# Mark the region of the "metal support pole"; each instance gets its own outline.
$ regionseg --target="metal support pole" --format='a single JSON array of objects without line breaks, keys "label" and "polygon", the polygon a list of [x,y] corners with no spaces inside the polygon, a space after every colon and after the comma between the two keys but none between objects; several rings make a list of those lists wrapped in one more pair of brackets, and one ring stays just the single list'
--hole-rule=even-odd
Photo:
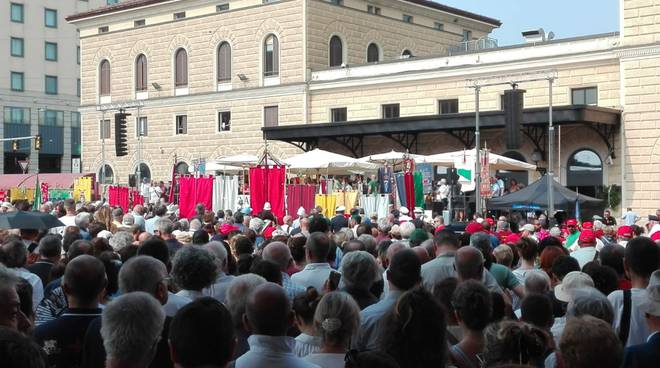
[{"label": "metal support pole", "polygon": [[137,175],[136,186],[139,190],[141,187],[141,144],[143,132],[143,127],[141,123],[140,114],[140,108],[138,105],[137,112],[138,141],[137,144]]},{"label": "metal support pole", "polygon": [[553,123],[553,86],[554,78],[548,78],[549,86],[548,84],[549,92],[549,109],[548,122],[549,126],[548,137],[548,162],[547,179],[548,189],[547,193],[548,209],[548,221],[553,216],[555,211],[554,204],[553,178],[554,174],[554,141],[555,135]]},{"label": "metal support pole", "polygon": [[480,88],[481,88],[478,84],[475,88],[475,182],[476,186],[475,191],[476,204],[475,209],[477,214],[481,214],[482,210],[481,195],[480,191],[481,187],[481,168],[480,141],[480,113],[479,108]]},{"label": "metal support pole", "polygon": [[[101,180],[101,187],[104,188],[103,186],[105,183],[106,172],[105,153],[105,132],[106,128],[105,127],[106,123],[105,118],[105,110],[103,110],[102,113],[101,127],[102,153],[102,159]],[[104,191],[102,188],[102,196]]]}]

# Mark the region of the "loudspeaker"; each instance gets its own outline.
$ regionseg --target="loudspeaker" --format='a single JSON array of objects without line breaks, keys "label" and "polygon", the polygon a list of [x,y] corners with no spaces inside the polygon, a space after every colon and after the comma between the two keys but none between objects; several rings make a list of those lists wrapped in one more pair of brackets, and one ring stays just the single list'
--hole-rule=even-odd
[{"label": "loudspeaker", "polygon": [[505,116],[505,127],[506,143],[507,149],[519,149],[521,145],[521,128],[523,121],[523,102],[525,90],[517,89],[506,90],[503,97],[503,108]]}]

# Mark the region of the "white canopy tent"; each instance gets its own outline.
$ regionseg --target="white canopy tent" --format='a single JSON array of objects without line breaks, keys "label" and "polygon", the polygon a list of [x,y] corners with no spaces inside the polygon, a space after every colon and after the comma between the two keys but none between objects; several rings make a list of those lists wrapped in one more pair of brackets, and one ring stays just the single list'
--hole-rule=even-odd
[{"label": "white canopy tent", "polygon": [[[444,153],[426,156],[426,162],[442,166],[453,167],[455,163],[465,160],[467,162],[474,162],[476,155],[476,149],[471,149]],[[492,153],[488,153],[490,168],[491,170],[528,171],[532,171],[536,170],[536,165],[531,164],[503,156]]]},{"label": "white canopy tent", "polygon": [[413,159],[417,163],[428,163],[427,156],[396,151],[392,150],[392,151],[383,153],[366,156],[359,159],[358,160],[363,162],[367,162],[379,164],[396,164],[400,163],[405,159]]},{"label": "white canopy tent", "polygon": [[[215,174],[216,172],[231,173],[236,173],[243,169],[239,166],[235,166],[223,164],[219,164],[216,162],[207,162],[205,165],[205,174]],[[193,173],[195,168],[191,165],[188,169],[188,173]]]},{"label": "white canopy tent", "polygon": [[288,165],[288,169],[293,171],[300,170],[323,170],[323,172],[330,174],[334,174],[357,173],[370,171],[371,172],[377,171],[378,165],[366,162],[347,156],[323,150],[317,148],[313,150],[285,159],[284,163]]}]

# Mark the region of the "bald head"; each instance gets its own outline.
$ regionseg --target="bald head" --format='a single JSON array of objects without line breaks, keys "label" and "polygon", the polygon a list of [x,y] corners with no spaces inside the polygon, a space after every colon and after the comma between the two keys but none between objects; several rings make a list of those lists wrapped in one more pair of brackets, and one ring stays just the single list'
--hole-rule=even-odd
[{"label": "bald head", "polygon": [[403,243],[399,242],[394,242],[388,247],[386,255],[387,265],[388,266],[392,259],[395,254],[400,251],[407,248]]},{"label": "bald head", "polygon": [[428,252],[425,248],[421,246],[419,246],[412,248],[412,249],[419,259],[421,264],[423,264],[429,261],[430,257]]},{"label": "bald head", "polygon": [[455,259],[455,265],[459,280],[463,281],[471,279],[478,280],[482,280],[484,257],[480,250],[472,246],[464,246],[457,251]]},{"label": "bald head", "polygon": [[75,258],[67,264],[62,281],[62,287],[69,300],[70,307],[76,307],[74,304],[86,305],[95,303],[104,289],[107,283],[105,268],[103,263],[98,259],[89,255],[84,254]]},{"label": "bald head", "polygon": [[270,282],[257,286],[255,289],[248,297],[245,316],[247,326],[253,334],[258,334],[272,336],[284,336],[292,323],[293,315],[291,309],[291,304],[283,288],[276,284]]},{"label": "bald head", "polygon": [[282,272],[286,272],[292,260],[291,252],[288,246],[282,242],[276,241],[267,245],[264,249],[262,253],[262,259],[276,263]]}]

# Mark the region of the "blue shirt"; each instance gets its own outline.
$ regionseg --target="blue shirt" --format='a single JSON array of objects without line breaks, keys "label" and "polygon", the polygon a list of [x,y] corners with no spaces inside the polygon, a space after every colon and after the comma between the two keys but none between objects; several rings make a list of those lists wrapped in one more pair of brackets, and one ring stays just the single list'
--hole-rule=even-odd
[{"label": "blue shirt", "polygon": [[379,341],[376,340],[379,336],[379,326],[383,316],[392,309],[403,292],[396,290],[391,290],[385,297],[377,303],[371,305],[360,312],[360,318],[361,322],[357,337],[355,340],[353,347],[360,351],[371,350],[375,350],[379,348]]}]

